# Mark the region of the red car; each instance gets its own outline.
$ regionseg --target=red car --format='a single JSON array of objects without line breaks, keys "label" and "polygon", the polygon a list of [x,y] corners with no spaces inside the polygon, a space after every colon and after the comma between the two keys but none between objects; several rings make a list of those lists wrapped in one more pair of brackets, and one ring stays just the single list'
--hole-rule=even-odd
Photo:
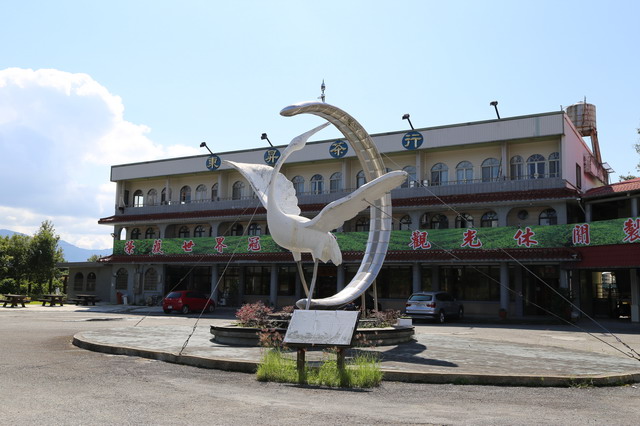
[{"label": "red car", "polygon": [[168,314],[172,311],[178,311],[184,314],[186,314],[192,311],[199,312],[205,311],[211,313],[215,310],[215,301],[197,291],[187,290],[170,292],[163,300],[163,311]]}]

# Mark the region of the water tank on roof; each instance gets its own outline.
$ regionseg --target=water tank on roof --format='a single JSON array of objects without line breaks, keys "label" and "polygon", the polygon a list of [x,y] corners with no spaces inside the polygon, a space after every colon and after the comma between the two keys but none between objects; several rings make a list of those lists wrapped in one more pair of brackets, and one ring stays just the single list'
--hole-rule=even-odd
[{"label": "water tank on roof", "polygon": [[579,102],[566,108],[566,113],[582,136],[591,136],[592,132],[596,129],[596,106],[585,102]]}]

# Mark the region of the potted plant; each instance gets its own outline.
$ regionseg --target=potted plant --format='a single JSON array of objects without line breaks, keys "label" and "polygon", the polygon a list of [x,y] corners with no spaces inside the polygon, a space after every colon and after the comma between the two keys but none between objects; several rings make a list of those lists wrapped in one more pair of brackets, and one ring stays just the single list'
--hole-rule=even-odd
[{"label": "potted plant", "polygon": [[396,325],[399,326],[412,326],[412,318],[408,316],[404,315],[398,317]]}]

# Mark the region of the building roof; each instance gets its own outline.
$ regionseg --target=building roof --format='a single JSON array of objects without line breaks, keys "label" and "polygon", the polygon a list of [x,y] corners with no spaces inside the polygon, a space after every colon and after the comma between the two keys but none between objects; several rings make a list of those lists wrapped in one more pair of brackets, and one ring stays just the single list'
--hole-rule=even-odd
[{"label": "building roof", "polygon": [[603,186],[591,189],[584,194],[584,198],[593,198],[606,197],[606,196],[629,192],[636,192],[640,191],[640,178],[635,178],[637,179],[633,179],[621,182]]}]

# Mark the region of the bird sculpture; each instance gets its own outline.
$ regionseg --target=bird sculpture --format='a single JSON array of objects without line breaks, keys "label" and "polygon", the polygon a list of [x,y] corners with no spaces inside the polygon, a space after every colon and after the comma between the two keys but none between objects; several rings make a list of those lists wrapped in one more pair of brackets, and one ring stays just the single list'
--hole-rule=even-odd
[{"label": "bird sculpture", "polygon": [[[319,261],[326,263],[330,261],[336,265],[342,264],[342,254],[335,237],[331,231],[342,226],[344,222],[354,217],[362,210],[371,206],[374,201],[392,189],[402,184],[406,179],[407,173],[403,171],[391,171],[370,181],[343,198],[334,201],[325,206],[318,215],[311,219],[301,216],[301,212],[293,185],[280,171],[283,164],[291,154],[302,149],[310,137],[330,124],[325,123],[294,138],[289,144],[273,167],[266,165],[242,163],[225,160],[222,164],[232,167],[240,172],[247,180],[267,211],[267,222],[273,240],[282,247],[290,250],[297,265],[307,297],[305,309],[309,309],[313,295]],[[302,253],[310,253],[314,262],[313,275],[310,288],[307,286],[301,264]]]}]

